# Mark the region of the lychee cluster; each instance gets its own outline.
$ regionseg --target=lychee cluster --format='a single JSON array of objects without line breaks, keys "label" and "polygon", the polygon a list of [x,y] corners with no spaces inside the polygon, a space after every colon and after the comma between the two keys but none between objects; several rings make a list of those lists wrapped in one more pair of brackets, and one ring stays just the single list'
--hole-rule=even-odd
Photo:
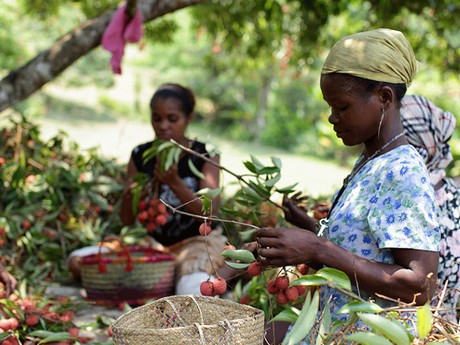
[{"label": "lychee cluster", "polygon": [[140,224],[144,225],[149,233],[153,232],[157,227],[166,224],[168,215],[167,209],[165,205],[161,203],[159,199],[154,198],[149,200],[143,199],[138,202],[138,212],[137,219]]},{"label": "lychee cluster", "polygon": [[285,275],[279,275],[276,279],[270,280],[267,284],[267,291],[271,294],[276,295],[276,300],[279,305],[283,305],[289,302],[295,302],[299,297],[305,293],[306,289],[305,287],[300,285],[294,286],[289,286],[290,282],[288,277]]},{"label": "lychee cluster", "polygon": [[214,280],[215,281],[211,281],[208,279],[207,281],[203,281],[200,286],[200,291],[203,296],[210,296],[223,295],[227,290],[227,283],[225,279],[219,277]]}]

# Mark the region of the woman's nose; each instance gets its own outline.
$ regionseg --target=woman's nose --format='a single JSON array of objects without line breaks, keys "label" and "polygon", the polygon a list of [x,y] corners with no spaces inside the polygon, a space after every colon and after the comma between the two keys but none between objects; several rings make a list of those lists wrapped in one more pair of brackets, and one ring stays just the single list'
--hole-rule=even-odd
[{"label": "woman's nose", "polygon": [[338,117],[335,115],[334,114],[332,111],[328,118],[329,123],[333,124],[337,123]]}]

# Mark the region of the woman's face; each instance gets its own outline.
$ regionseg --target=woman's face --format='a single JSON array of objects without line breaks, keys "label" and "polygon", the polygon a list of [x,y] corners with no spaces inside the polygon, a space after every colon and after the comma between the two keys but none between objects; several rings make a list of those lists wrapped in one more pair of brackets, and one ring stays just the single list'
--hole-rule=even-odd
[{"label": "woman's face", "polygon": [[191,119],[191,116],[187,117],[183,110],[181,101],[175,98],[168,97],[170,98],[158,98],[154,103],[152,108],[151,123],[157,138],[167,141],[173,139],[179,143],[183,142],[185,131]]},{"label": "woman's face", "polygon": [[320,86],[323,94],[323,99],[329,104],[331,111],[329,121],[332,125],[337,137],[341,138],[344,144],[348,146],[352,146],[367,142],[376,136],[382,111],[378,93],[374,91],[367,95],[359,91],[357,83],[351,78],[347,78],[346,76],[330,74],[321,76]]}]

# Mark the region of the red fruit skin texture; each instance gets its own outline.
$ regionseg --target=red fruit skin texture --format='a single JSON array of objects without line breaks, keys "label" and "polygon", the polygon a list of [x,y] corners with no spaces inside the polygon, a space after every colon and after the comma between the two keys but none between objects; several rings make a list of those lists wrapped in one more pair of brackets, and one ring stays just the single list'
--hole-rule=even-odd
[{"label": "red fruit skin texture", "polygon": [[274,280],[270,280],[267,284],[267,291],[271,294],[275,294],[279,292],[280,290],[276,285],[276,281]]},{"label": "red fruit skin texture", "polygon": [[276,286],[281,290],[282,290],[286,289],[289,285],[289,278],[286,276],[278,276],[276,279]]},{"label": "red fruit skin texture", "polygon": [[38,324],[39,320],[39,317],[35,315],[34,315],[27,317],[26,320],[25,319],[27,325],[32,327]]},{"label": "red fruit skin texture", "polygon": [[278,292],[277,297],[277,302],[279,305],[283,305],[287,303],[288,301],[287,297],[284,291],[285,290],[282,290]]},{"label": "red fruit skin texture", "polygon": [[223,295],[227,290],[227,283],[225,280],[225,279],[218,277],[220,278],[216,278],[213,282],[214,294],[217,295]]},{"label": "red fruit skin texture", "polygon": [[199,228],[199,231],[202,236],[206,236],[210,234],[211,230],[211,228],[208,224],[202,223]]},{"label": "red fruit skin texture", "polygon": [[250,298],[248,296],[245,296],[241,297],[241,298],[239,302],[241,304],[250,304],[251,302]]},{"label": "red fruit skin texture", "polygon": [[253,276],[251,277],[259,276],[262,270],[262,268],[261,263],[257,261],[258,262],[253,262],[248,266],[247,271],[248,275]]},{"label": "red fruit skin texture", "polygon": [[214,294],[214,287],[212,282],[208,281],[205,281],[201,283],[200,287],[200,291],[203,296],[213,296]]},{"label": "red fruit skin texture", "polygon": [[302,285],[296,285],[295,287],[298,291],[299,296],[304,294],[306,291],[306,287]]},{"label": "red fruit skin texture", "polygon": [[293,286],[289,286],[285,291],[285,294],[287,298],[288,301],[293,302],[297,300],[299,296],[299,294],[297,288]]},{"label": "red fruit skin texture", "polygon": [[307,264],[300,264],[298,265],[297,266],[297,267],[299,271],[300,274],[305,275],[308,273],[309,267]]}]

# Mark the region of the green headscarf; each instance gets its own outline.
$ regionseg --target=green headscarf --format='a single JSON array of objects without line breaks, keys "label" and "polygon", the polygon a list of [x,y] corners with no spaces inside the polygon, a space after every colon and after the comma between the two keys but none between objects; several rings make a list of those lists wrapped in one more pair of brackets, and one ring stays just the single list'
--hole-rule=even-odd
[{"label": "green headscarf", "polygon": [[405,83],[408,87],[416,73],[418,65],[414,52],[410,44],[402,33],[398,31],[389,29],[378,29],[369,31],[356,33],[342,38],[332,47],[322,69],[322,74],[337,73],[347,74],[375,81],[394,83]]}]

